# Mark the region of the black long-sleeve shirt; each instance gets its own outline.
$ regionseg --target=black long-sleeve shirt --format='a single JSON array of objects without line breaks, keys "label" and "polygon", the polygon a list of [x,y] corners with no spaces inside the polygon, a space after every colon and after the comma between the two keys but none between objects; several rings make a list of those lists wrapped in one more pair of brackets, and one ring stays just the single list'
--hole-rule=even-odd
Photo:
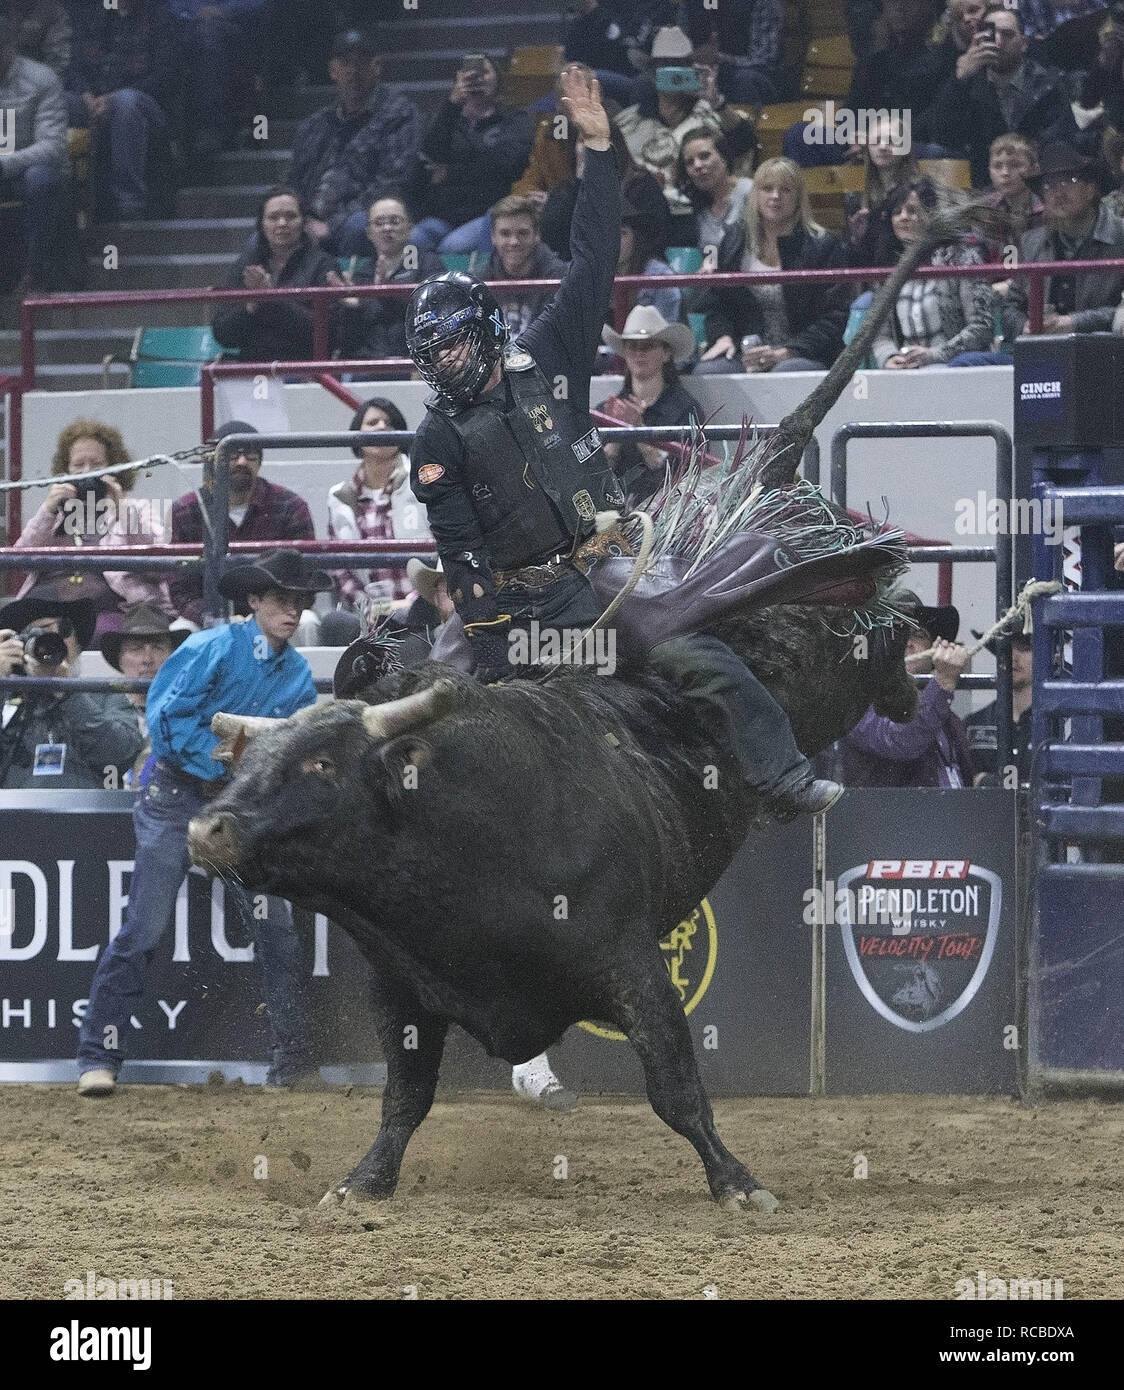
[{"label": "black long-sleeve shirt", "polygon": [[[614,150],[588,150],[571,228],[571,262],[553,301],[516,341],[531,355],[549,382],[563,385],[580,427],[588,426],[589,383],[612,291],[619,252],[620,230],[619,166]],[[472,607],[471,622],[489,622],[498,616],[490,561],[483,533],[463,476],[466,455],[460,436],[440,413],[429,410],[416,433],[412,451],[412,491],[427,508],[430,527],[437,542],[451,593],[458,587],[457,576],[466,594],[479,584],[485,592]],[[444,470],[435,482],[420,482],[419,467],[436,463]],[[462,558],[469,551],[479,566],[467,571]],[[495,391],[507,393],[502,379]]]},{"label": "black long-sleeve shirt", "polygon": [[493,113],[475,125],[465,118],[461,107],[446,101],[423,138],[421,150],[430,160],[448,166],[443,180],[422,190],[426,212],[438,216],[454,227],[483,215],[498,200],[507,195],[528,164],[533,138],[533,121],[527,110],[498,105]]},{"label": "black long-sleeve shirt", "polygon": [[[313,353],[313,313],[310,303],[281,300],[261,300],[251,313],[244,302],[221,305],[213,315],[213,332],[216,340],[226,348],[239,350],[243,361],[282,361],[311,360]],[[326,285],[328,273],[336,267],[331,258],[306,236],[277,276],[274,288]],[[227,288],[243,289],[243,270],[250,264],[268,266],[268,258],[257,236],[234,264],[227,281]],[[330,309],[330,323],[335,315]]]}]

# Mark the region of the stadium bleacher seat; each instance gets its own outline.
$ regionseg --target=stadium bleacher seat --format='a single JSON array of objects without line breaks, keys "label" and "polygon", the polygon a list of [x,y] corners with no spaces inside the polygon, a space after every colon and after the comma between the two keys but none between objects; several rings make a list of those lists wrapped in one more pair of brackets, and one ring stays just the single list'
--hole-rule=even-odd
[{"label": "stadium bleacher seat", "polygon": [[971,166],[967,159],[944,158],[919,161],[919,166],[923,174],[956,189],[966,190],[971,187]]},{"label": "stadium bleacher seat", "polygon": [[665,260],[675,272],[686,274],[693,273],[700,270],[703,262],[703,254],[699,248],[691,246],[671,246],[666,249]]},{"label": "stadium bleacher seat", "polygon": [[829,37],[816,39],[809,45],[805,59],[801,91],[806,96],[839,98],[846,95],[850,88],[855,59],[847,35],[834,35]]},{"label": "stadium bleacher seat", "polygon": [[763,106],[758,111],[755,126],[760,149],[760,160],[777,156],[782,153],[782,143],[784,132],[792,125],[802,121],[807,110],[823,104],[815,100],[803,99],[802,100]]},{"label": "stadium bleacher seat", "polygon": [[814,218],[822,225],[836,231],[842,229],[845,220],[844,211],[844,196],[848,193],[861,193],[864,187],[865,171],[860,163],[806,168],[803,172],[805,185],[808,190]]},{"label": "stadium bleacher seat", "polygon": [[843,34],[847,31],[848,23],[846,0],[801,0],[801,5],[812,40]]},{"label": "stadium bleacher seat", "polygon": [[506,103],[516,106],[527,106],[551,92],[563,65],[564,47],[556,43],[516,48],[502,84],[502,97]]},{"label": "stadium bleacher seat", "polygon": [[[127,360],[130,367],[131,385],[140,388],[199,385],[202,364],[216,360],[222,356],[224,351],[214,338],[210,326],[138,328]],[[103,369],[107,371],[110,363],[116,359],[109,355],[103,361]]]}]

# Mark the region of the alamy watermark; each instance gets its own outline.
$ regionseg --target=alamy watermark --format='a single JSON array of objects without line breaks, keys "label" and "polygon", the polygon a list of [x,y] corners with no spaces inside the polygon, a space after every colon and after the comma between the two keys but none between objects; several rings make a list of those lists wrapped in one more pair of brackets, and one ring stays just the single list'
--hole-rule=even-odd
[{"label": "alamy watermark", "polygon": [[985,1271],[979,1270],[974,1277],[965,1277],[956,1281],[954,1297],[958,1300],[1061,1300],[1065,1297],[1063,1280],[1059,1278],[1028,1279],[991,1276]]},{"label": "alamy watermark", "polygon": [[838,106],[829,98],[822,107],[810,107],[803,112],[803,141],[809,145],[851,147],[857,144],[879,144],[885,142],[896,157],[908,155],[912,147],[910,110],[895,108],[862,108],[855,110]]},{"label": "alamy watermark", "polygon": [[508,661],[515,666],[558,665],[593,666],[599,675],[612,676],[616,670],[616,631],[612,628],[582,629],[541,626],[537,620],[531,620],[527,628],[519,628],[508,634]]},{"label": "alamy watermark", "polygon": [[104,535],[113,530],[126,535],[141,535],[170,534],[171,515],[173,504],[172,499],[125,497],[118,501],[110,497],[96,498],[94,490],[90,489],[82,496],[64,499],[59,508],[62,530],[69,535]]},{"label": "alamy watermark", "polygon": [[955,529],[958,535],[1018,535],[1041,536],[1045,544],[1054,546],[1062,544],[1064,526],[1063,509],[1061,499],[991,497],[981,488],[975,496],[959,498],[955,504]]}]

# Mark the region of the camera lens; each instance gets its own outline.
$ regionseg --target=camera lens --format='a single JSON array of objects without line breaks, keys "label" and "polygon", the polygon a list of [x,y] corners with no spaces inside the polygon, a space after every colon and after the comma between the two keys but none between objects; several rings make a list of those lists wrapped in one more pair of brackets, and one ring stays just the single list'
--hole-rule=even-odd
[{"label": "camera lens", "polygon": [[34,660],[44,667],[57,667],[66,660],[67,652],[65,640],[57,633],[45,629],[30,628],[23,635],[25,657]]}]

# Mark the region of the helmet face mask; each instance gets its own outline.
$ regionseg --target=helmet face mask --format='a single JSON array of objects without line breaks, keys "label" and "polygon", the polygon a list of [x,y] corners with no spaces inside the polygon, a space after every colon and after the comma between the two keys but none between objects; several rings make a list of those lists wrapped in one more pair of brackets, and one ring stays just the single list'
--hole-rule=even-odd
[{"label": "helmet face mask", "polygon": [[462,272],[450,272],[421,283],[411,296],[406,317],[407,348],[422,378],[437,392],[461,408],[470,404],[490,377],[508,336],[507,324],[491,291],[480,281]]}]

